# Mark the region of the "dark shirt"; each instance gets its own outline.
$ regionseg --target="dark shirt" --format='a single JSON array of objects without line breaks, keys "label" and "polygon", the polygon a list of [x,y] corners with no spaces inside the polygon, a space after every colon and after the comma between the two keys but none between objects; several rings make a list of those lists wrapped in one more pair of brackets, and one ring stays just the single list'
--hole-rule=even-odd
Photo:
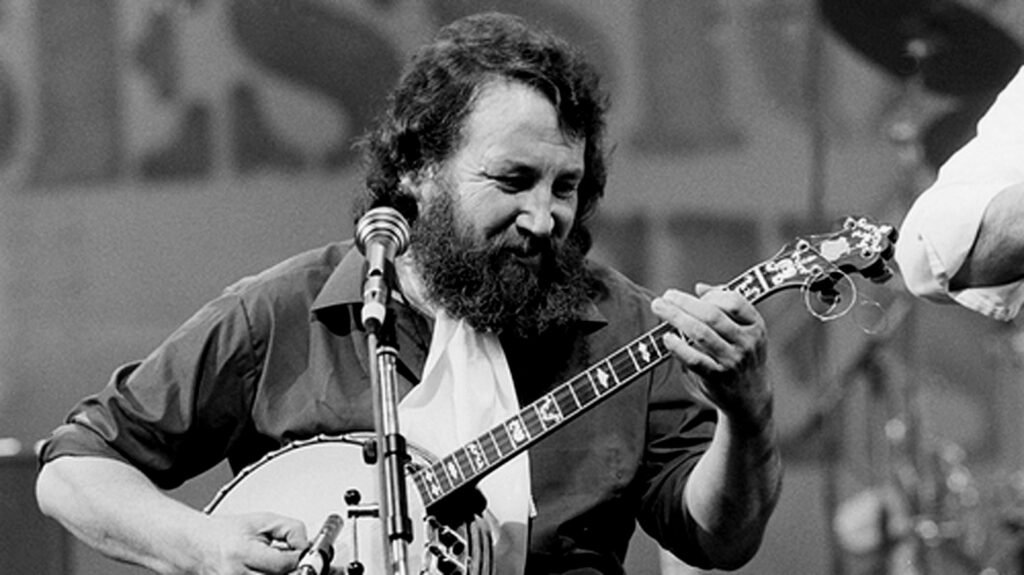
[{"label": "dark shirt", "polygon": [[[97,455],[121,459],[137,467],[161,488],[172,488],[227,459],[234,472],[291,442],[319,435],[373,430],[373,412],[366,336],[359,319],[363,258],[349,241],[306,252],[231,286],[195,314],[144,360],[118,368],[103,391],[80,402],[40,449],[41,463],[66,455]],[[705,566],[707,560],[695,543],[692,521],[681,505],[684,484],[713,433],[714,412],[695,403],[683,383],[687,375],[674,360],[664,361],[588,411],[572,419],[530,448],[531,486],[538,514],[532,519],[527,573],[595,572],[619,573],[636,520],[664,546],[692,565]],[[609,268],[591,263],[601,289],[574,329],[575,337],[533,344],[504,343],[521,404],[528,403],[624,346],[659,323],[649,308],[651,295]],[[394,305],[399,395],[403,395],[418,381],[430,343],[432,322],[400,301]]]}]

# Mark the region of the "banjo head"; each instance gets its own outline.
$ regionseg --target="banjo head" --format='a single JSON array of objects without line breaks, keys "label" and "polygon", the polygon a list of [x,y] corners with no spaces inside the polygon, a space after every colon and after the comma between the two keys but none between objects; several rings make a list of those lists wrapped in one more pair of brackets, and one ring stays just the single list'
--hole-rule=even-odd
[{"label": "banjo head", "polygon": [[[384,566],[386,538],[380,517],[382,500],[379,494],[378,467],[363,460],[363,445],[374,438],[372,432],[331,436],[324,435],[292,443],[267,455],[244,469],[220,490],[203,511],[209,514],[218,515],[270,512],[297,519],[305,524],[308,538],[313,539],[332,513],[340,516],[343,522],[334,546],[330,573],[344,574],[352,564],[361,564],[366,575],[391,573]],[[483,574],[492,572],[489,531],[483,518],[478,517],[462,525],[449,526],[440,524],[428,516],[420,495],[412,483],[407,483],[406,492],[413,539],[408,546],[409,569],[413,573],[443,573],[437,562],[453,561],[460,566],[462,573]],[[410,443],[408,471],[412,471],[433,461],[433,455]]]}]

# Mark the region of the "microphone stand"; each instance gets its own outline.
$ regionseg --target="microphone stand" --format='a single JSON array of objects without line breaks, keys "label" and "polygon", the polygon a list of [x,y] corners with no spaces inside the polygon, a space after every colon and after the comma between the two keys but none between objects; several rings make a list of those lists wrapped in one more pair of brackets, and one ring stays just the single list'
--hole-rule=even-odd
[{"label": "microphone stand", "polygon": [[[406,490],[405,465],[408,460],[405,438],[399,433],[397,409],[398,400],[396,372],[397,349],[393,343],[393,322],[388,321],[376,332],[370,331],[368,335],[369,357],[376,359],[370,363],[371,384],[375,390],[373,401],[377,451],[377,462],[381,498],[381,518],[383,527],[385,562],[389,567],[388,572],[403,575],[408,574],[408,544],[412,538],[411,522],[408,513],[408,502]],[[384,325],[389,325],[389,329],[383,329]]]},{"label": "microphone stand", "polygon": [[378,471],[384,560],[388,573],[404,575],[409,574],[408,545],[413,537],[406,490],[405,464],[409,461],[404,437],[400,434],[398,421],[397,350],[394,315],[390,308],[390,286],[397,284],[394,259],[408,244],[408,225],[398,211],[388,207],[379,207],[370,210],[358,221],[356,234],[357,244],[367,260],[367,270],[363,292],[362,324],[366,330],[373,402],[375,433],[375,461]]}]

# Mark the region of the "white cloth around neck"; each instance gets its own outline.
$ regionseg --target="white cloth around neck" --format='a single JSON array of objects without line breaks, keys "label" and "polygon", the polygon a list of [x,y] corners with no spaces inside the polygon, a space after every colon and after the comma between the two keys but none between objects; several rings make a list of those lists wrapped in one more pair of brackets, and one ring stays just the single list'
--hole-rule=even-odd
[{"label": "white cloth around neck", "polygon": [[[455,320],[442,311],[436,311],[432,339],[421,381],[398,403],[399,430],[408,439],[439,457],[446,456],[518,413],[520,408],[508,363],[497,337],[493,334],[477,332],[463,320]],[[482,479],[478,486],[488,501],[487,519],[493,526],[495,571],[499,575],[522,575],[525,565],[529,519],[532,509],[528,454],[523,452]]]}]

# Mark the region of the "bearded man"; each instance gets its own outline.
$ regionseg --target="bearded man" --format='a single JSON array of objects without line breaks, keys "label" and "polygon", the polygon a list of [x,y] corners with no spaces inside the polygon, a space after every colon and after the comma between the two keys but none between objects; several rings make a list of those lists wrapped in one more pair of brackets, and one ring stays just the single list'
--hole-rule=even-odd
[{"label": "bearded man", "polygon": [[[592,67],[567,43],[505,14],[481,14],[452,23],[413,57],[377,127],[364,141],[368,161],[367,192],[355,216],[381,205],[396,207],[411,221],[410,246],[395,262],[398,288],[391,293],[401,432],[414,444],[439,456],[466,445],[460,456],[420,479],[425,496],[459,482],[460,475],[503,462],[471,484],[487,506],[460,510],[485,528],[488,548],[471,565],[499,573],[622,573],[628,543],[637,523],[666,549],[696,567],[738,568],[755,554],[779,494],[781,469],[773,425],[771,387],[765,376],[766,327],[757,310],[739,294],[700,285],[695,295],[671,289],[657,298],[612,269],[586,259],[590,241],[586,226],[605,187],[604,135],[606,103]],[[310,251],[237,283],[200,310],[145,359],[117,370],[105,390],[82,401],[43,446],[37,490],[41,508],[101,553],[164,573],[288,573],[296,568],[316,527],[286,513],[256,509],[203,514],[162,494],[226,459],[235,471],[250,469],[297,442],[373,429],[374,419],[366,332],[360,320],[364,258],[349,240]],[[630,342],[664,321],[671,328],[632,347]],[[605,360],[627,346],[628,366]],[[627,385],[617,385],[624,368],[635,369]],[[426,567],[436,549],[415,557]]]}]

